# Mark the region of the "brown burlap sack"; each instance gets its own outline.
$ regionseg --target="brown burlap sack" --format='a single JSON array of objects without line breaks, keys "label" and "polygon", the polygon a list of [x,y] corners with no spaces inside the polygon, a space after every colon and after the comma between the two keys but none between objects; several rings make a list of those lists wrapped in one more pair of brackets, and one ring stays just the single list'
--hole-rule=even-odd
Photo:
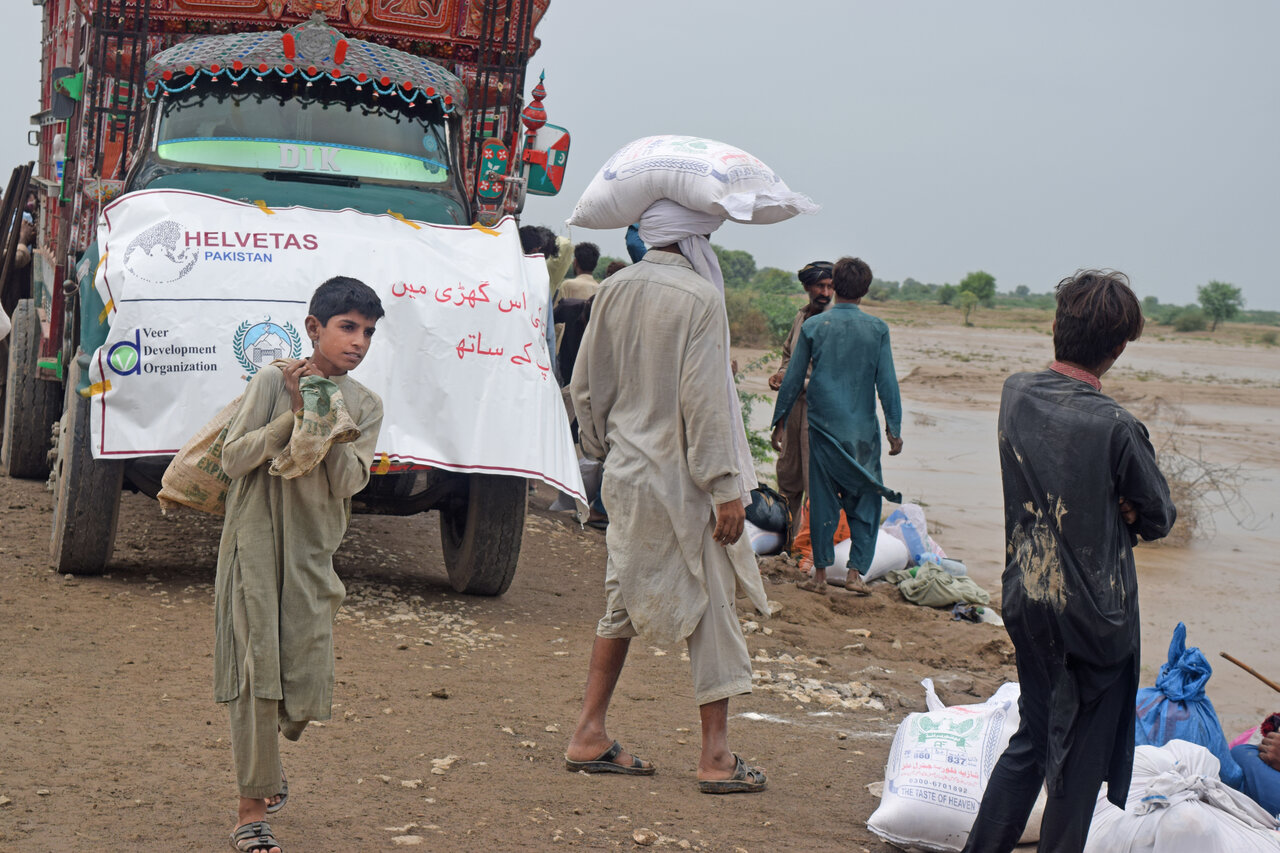
[{"label": "brown burlap sack", "polygon": [[340,388],[333,382],[321,376],[304,376],[298,385],[303,399],[303,408],[297,413],[289,445],[270,462],[269,473],[287,479],[297,478],[308,473],[323,460],[333,443],[344,443],[356,440],[362,434],[348,412]]},{"label": "brown burlap sack", "polygon": [[[164,514],[170,509],[183,506],[217,515],[224,515],[226,497],[231,481],[221,468],[221,457],[227,429],[237,413],[243,399],[242,394],[227,405],[195,434],[179,451],[166,469],[162,479],[162,490],[156,495]],[[286,359],[276,359],[270,363],[281,370],[294,362]]]},{"label": "brown burlap sack", "polygon": [[217,515],[224,515],[226,496],[232,479],[223,472],[221,465],[222,450],[228,426],[238,412],[243,396],[229,403],[194,435],[177,453],[163,474],[161,491],[157,495],[163,513],[180,505]]}]

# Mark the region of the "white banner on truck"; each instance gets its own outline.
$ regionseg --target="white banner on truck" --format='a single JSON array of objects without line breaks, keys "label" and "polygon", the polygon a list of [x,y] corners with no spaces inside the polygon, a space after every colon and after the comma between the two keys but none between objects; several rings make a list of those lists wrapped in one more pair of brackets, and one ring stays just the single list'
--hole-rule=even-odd
[{"label": "white banner on truck", "polygon": [[247,379],[275,358],[303,358],[311,353],[303,325],[312,292],[327,277],[348,274],[376,290],[385,310],[367,357],[352,375],[383,398],[384,413],[374,472],[414,466],[537,478],[582,499],[583,488],[562,399],[550,366],[542,322],[549,291],[545,261],[521,253],[516,223],[508,217],[494,229],[411,222],[395,216],[294,208],[271,209],[187,191],[157,190],[130,194],[105,207],[99,222],[100,261],[94,282],[109,312],[110,332],[91,362],[93,455],[100,459],[172,454],[225,404],[243,393]]}]

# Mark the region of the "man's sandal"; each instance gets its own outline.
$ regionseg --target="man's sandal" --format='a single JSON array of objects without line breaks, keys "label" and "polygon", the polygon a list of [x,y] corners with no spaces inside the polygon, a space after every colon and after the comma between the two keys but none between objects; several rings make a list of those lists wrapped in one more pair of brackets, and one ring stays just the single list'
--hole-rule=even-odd
[{"label": "man's sandal", "polygon": [[735,767],[733,775],[729,779],[721,780],[698,780],[698,788],[700,792],[710,794],[753,793],[765,790],[767,783],[767,776],[762,768],[748,765],[735,753]]},{"label": "man's sandal", "polygon": [[615,740],[609,748],[595,759],[587,761],[574,761],[565,756],[565,769],[571,772],[602,773],[615,773],[628,775],[647,776],[654,775],[656,769],[654,765],[645,762],[637,756],[633,755],[630,765],[616,763],[614,759],[623,751],[621,745]]},{"label": "man's sandal", "polygon": [[256,821],[242,825],[231,832],[231,841],[233,848],[241,853],[254,853],[258,851],[268,851],[274,848],[283,849],[272,833],[270,825],[264,821]]},{"label": "man's sandal", "polygon": [[266,810],[266,814],[274,814],[280,811],[287,803],[289,796],[289,787],[287,777],[282,767],[281,782],[281,786],[279,792],[275,795],[279,798],[275,803],[267,805]]}]

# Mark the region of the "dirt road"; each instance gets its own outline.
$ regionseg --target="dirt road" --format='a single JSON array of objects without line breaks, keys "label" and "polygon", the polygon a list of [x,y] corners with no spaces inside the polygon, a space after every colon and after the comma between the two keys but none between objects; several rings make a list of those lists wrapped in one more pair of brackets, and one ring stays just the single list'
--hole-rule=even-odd
[{"label": "dirt road", "polygon": [[[562,748],[577,714],[592,633],[602,599],[604,536],[544,510],[549,493],[534,496],[519,570],[511,590],[500,599],[462,598],[447,587],[434,515],[400,520],[357,515],[335,564],[350,593],[336,627],[337,685],[333,719],[283,748],[292,788],[290,805],[272,822],[289,851],[395,850],[418,837],[422,849],[631,849],[641,828],[658,833],[657,846],[718,851],[885,849],[864,828],[874,802],[863,786],[880,778],[893,729],[906,710],[924,708],[919,678],[938,674],[944,702],[965,702],[988,695],[1006,673],[1011,648],[998,627],[950,622],[945,614],[914,608],[883,584],[869,600],[840,594],[825,601],[781,583],[768,586],[783,611],[747,637],[759,676],[755,694],[731,703],[733,745],[745,758],[768,767],[771,788],[761,796],[711,797],[695,792],[698,720],[682,650],[634,645],[611,715],[614,735],[659,765],[654,778],[591,777],[562,770]],[[0,691],[6,711],[0,783],[0,848],[43,850],[221,849],[233,820],[234,790],[226,715],[211,699],[212,585],[219,526],[209,517],[164,518],[148,498],[125,496],[114,563],[104,578],[63,578],[45,568],[50,498],[40,483],[0,479]],[[804,690],[808,678],[836,689]]]}]

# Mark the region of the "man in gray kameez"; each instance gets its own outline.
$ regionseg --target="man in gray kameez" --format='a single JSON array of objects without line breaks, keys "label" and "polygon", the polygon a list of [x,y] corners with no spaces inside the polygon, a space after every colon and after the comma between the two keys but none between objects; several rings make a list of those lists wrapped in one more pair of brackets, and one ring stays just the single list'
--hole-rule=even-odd
[{"label": "man in gray kameez", "polygon": [[687,640],[702,728],[702,750],[697,773],[700,790],[709,793],[762,791],[766,775],[731,752],[727,740],[728,697],[751,692],[751,664],[735,611],[735,585],[765,614],[768,606],[753,552],[743,536],[744,498],[754,484],[740,412],[728,372],[728,326],[723,299],[709,278],[694,271],[714,257],[704,236],[720,225],[724,219],[692,212],[668,200],[652,205],[640,222],[640,237],[653,248],[639,262],[612,276],[599,290],[576,363],[571,385],[584,453],[606,461],[602,492],[611,520],[607,535],[606,610],[597,627],[581,717],[566,750],[566,767],[573,771],[653,774],[653,765],[623,751],[606,732],[605,717],[633,635],[661,645]]}]

